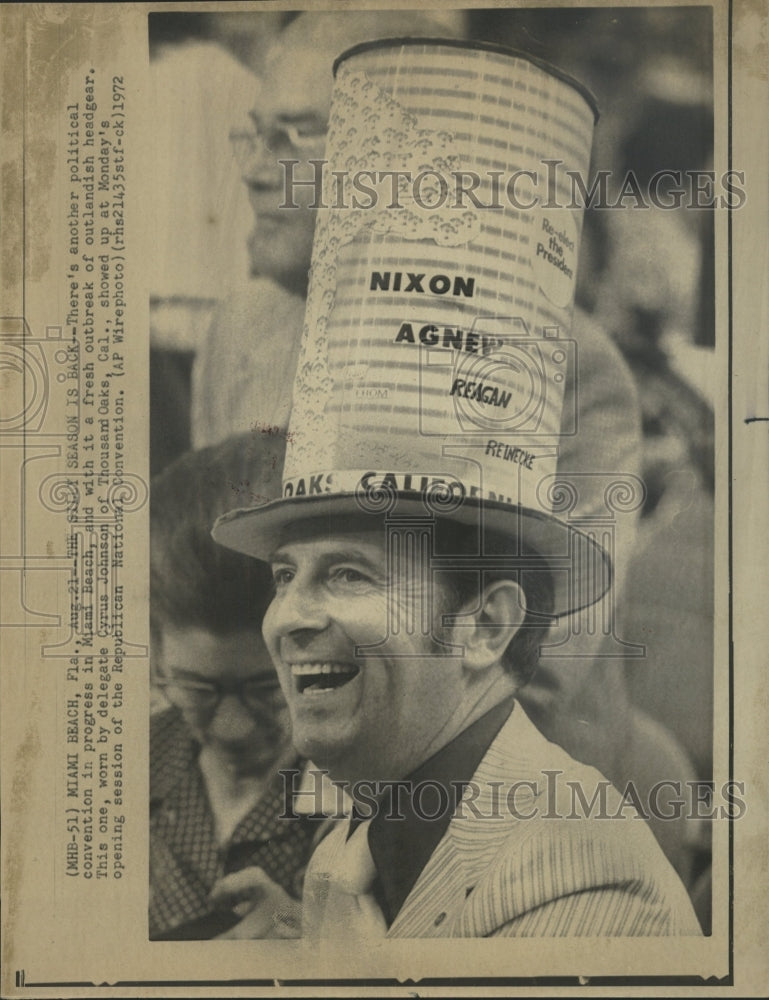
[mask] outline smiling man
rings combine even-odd
[[[302,347],[294,385],[281,499],[226,514],[213,528],[217,542],[271,564],[275,592],[262,628],[288,704],[295,746],[350,795],[354,811],[320,843],[309,864],[303,892],[303,934],[348,942],[379,937],[586,936],[697,934],[698,926],[684,889],[636,810],[595,769],[579,764],[537,730],[519,702],[548,626],[602,600],[612,580],[603,527],[592,538],[567,520],[571,487],[556,475],[562,431],[565,349],[558,330],[570,328],[574,287],[555,286],[532,266],[531,220],[507,219],[521,229],[514,266],[489,269],[497,225],[459,232],[447,204],[428,232],[399,229],[397,212],[378,227],[333,211],[319,214]],[[484,133],[487,112],[464,76],[460,96],[453,61],[480,86],[499,80],[497,59],[508,60],[509,84],[552,96],[552,107],[577,109],[574,83],[480,42],[467,54],[451,42],[402,39],[362,46],[341,60],[334,107],[345,109],[362,94],[354,145],[389,143],[404,156],[417,126],[426,137],[446,125],[443,103],[434,115],[422,100],[423,85],[464,103],[452,147],[471,164]],[[483,356],[397,341],[403,323],[498,331]],[[469,305],[391,287],[384,297],[378,276],[389,268],[474,282]],[[511,395],[504,416],[451,392],[458,375],[486,381]],[[332,111],[326,155],[332,166],[350,153],[346,113]],[[376,86],[360,75],[370,59],[378,74]],[[576,236],[572,215],[558,218]],[[605,443],[593,437],[586,445],[599,451]],[[557,143],[542,126],[542,143]],[[573,122],[582,130],[592,113]],[[503,458],[526,453],[525,463]]]
[[[262,627],[290,708],[295,746],[344,787],[357,806],[351,819],[322,842],[310,864],[303,896],[305,935],[350,940],[360,936],[635,935],[699,933],[686,893],[645,826],[609,783],[539,735],[514,697],[536,666],[537,649],[553,606],[553,586],[547,570],[427,573],[418,556],[392,558],[395,534],[374,518],[352,518],[345,524],[289,525],[271,560],[276,591]],[[445,540],[457,553],[458,564],[470,549],[467,528],[437,521],[433,540],[437,551]],[[493,537],[495,555],[513,548],[500,537]],[[535,556],[511,556],[511,567]]]
[[[596,770],[579,764],[538,732],[516,699],[536,665],[539,644],[554,613],[563,612],[568,591],[559,582],[556,529],[534,519],[519,533],[522,517],[496,504],[461,504],[453,518],[434,517],[411,523],[361,510],[360,495],[343,494],[280,501],[221,519],[214,531],[219,540],[270,559],[275,595],[264,617],[263,632],[285,694],[296,748],[350,795],[355,809],[319,845],[308,866],[303,897],[304,936],[342,940],[434,936],[668,935],[700,933],[686,891],[636,811]],[[413,518],[420,496],[400,493],[395,510]],[[573,533],[583,563],[593,546]],[[600,585],[583,580],[592,598],[601,592]],[[479,516],[486,522],[480,533],[472,521]]]
[[[476,628],[469,613],[457,606],[456,590],[448,581],[436,587],[429,573],[415,580],[412,566],[388,566],[384,525],[367,523],[365,516],[307,538],[305,526],[290,531],[272,557],[275,594],[262,627],[290,707],[294,743],[304,755],[329,771],[332,778],[349,782],[387,782],[402,778],[495,704],[516,692],[515,677],[501,666],[504,650],[525,618],[525,598],[519,584],[512,579],[498,580],[484,593],[483,624]],[[417,618],[435,617],[436,626],[428,631],[415,627]],[[454,630],[440,623],[442,616],[463,615]]]

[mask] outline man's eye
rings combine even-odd
[[[216,692],[216,686],[209,683],[180,678],[172,681],[171,686],[185,692],[196,694],[209,695]]]
[[[351,585],[371,585],[373,582],[370,577],[361,571],[352,567],[341,567],[334,570],[331,575],[332,581]]]
[[[294,575],[293,571],[287,568],[282,568],[273,570],[273,585],[277,588],[287,585],[292,580]]]
[[[327,133],[328,127],[326,123],[312,122],[301,124],[294,127],[295,132],[298,137],[302,139],[306,139],[319,138],[323,136]]]

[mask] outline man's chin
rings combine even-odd
[[[350,769],[350,761],[354,759],[355,753],[349,746],[342,742],[317,734],[294,732],[294,746],[300,756],[311,761],[320,769],[328,772],[332,779],[343,780],[347,777]]]

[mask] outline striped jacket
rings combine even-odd
[[[388,931],[387,937],[609,936],[699,935],[701,931],[684,887],[663,854],[646,822],[638,817],[596,770],[575,762],[563,749],[543,738],[518,704],[486,753],[444,835]],[[599,795],[591,810],[589,805],[595,793]]]

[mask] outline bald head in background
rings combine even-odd
[[[308,160],[323,159],[333,83],[332,64],[341,53],[360,42],[399,36],[458,36],[462,14],[436,12],[434,17],[413,10],[347,11],[301,14],[284,29],[270,47],[265,62],[261,89],[250,116],[261,139],[242,167],[255,224],[248,241],[252,276],[269,276],[294,293],[305,294],[310,263],[316,213],[308,208],[314,196],[313,188],[297,186],[294,196],[298,209],[279,208],[284,201],[284,169],[279,160],[296,159],[295,179],[311,179],[314,175]]]

